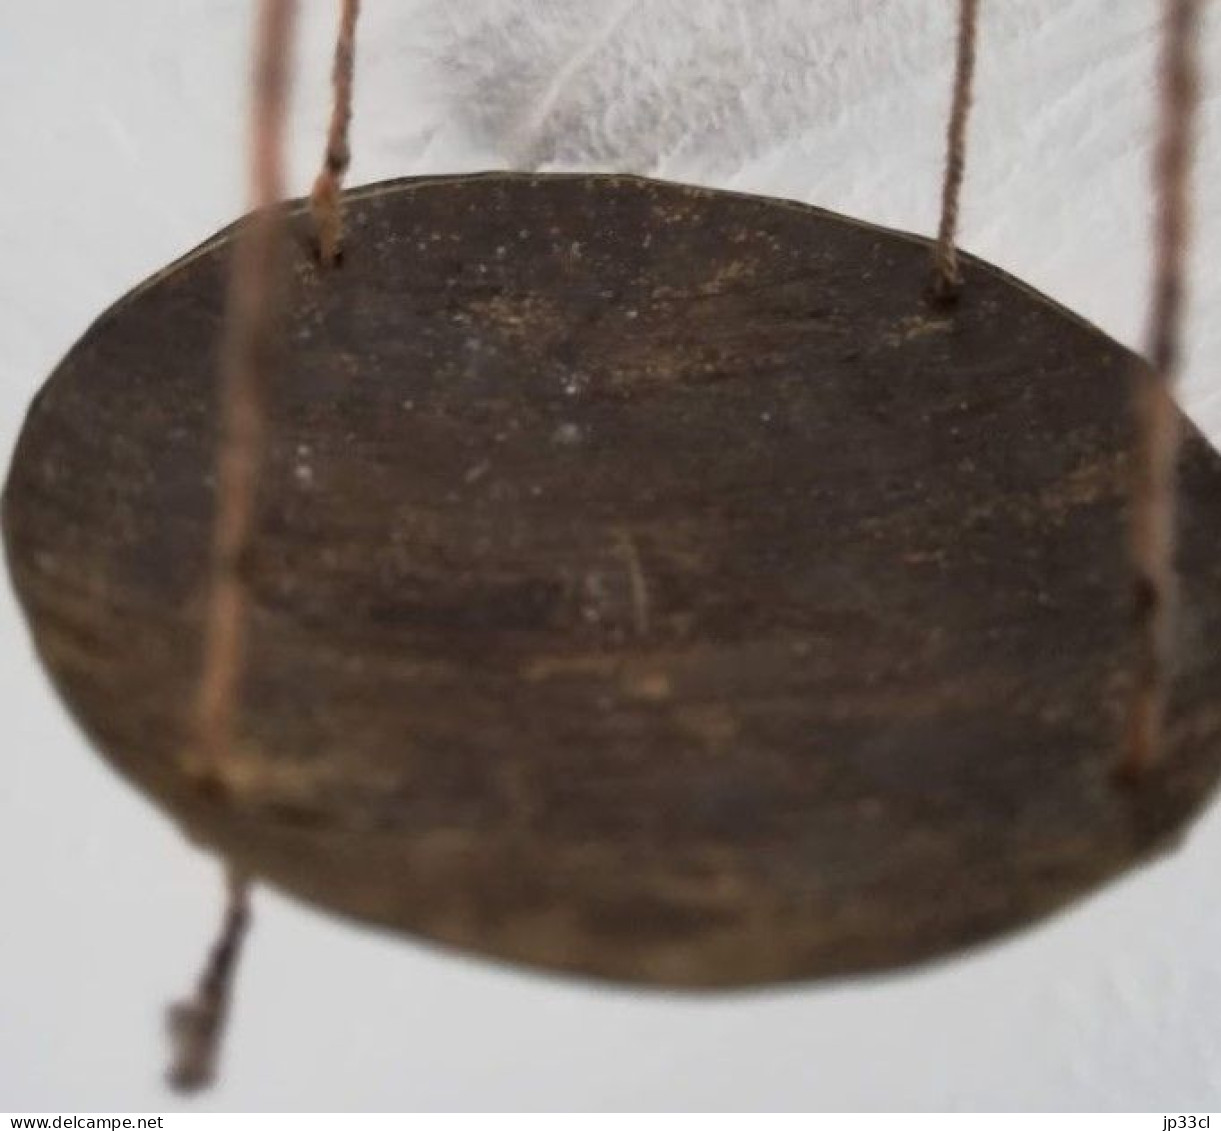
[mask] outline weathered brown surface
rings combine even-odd
[[[54,681],[106,756],[207,844],[320,907],[500,957],[613,978],[673,985],[733,985],[888,968],[950,951],[1044,915],[1167,843],[1204,801],[1219,773],[1221,717],[1221,462],[1193,430],[1184,449],[1182,666],[1166,768],[1135,793],[1114,787],[1130,630],[1122,514],[1130,354],[1048,301],[971,260],[964,303],[949,315],[922,305],[928,245],[795,205],[623,178],[494,176],[392,184],[353,193],[347,266],[319,273],[301,251],[250,579],[254,606],[238,796],[201,796],[178,772],[198,661],[214,443],[214,370],[229,243],[222,235],[103,316],[58,370],[30,412],[5,493],[5,533],[13,578]]]

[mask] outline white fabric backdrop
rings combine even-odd
[[[166,1111],[182,1106],[238,1110],[565,1109],[1204,1109],[1221,1107],[1221,914],[1215,897],[1221,811],[1206,816],[1182,851],[1034,932],[938,968],[897,978],[700,1002],[601,990],[486,967],[353,929],[263,892],[235,1012],[222,1088],[202,1102],[182,1105],[160,1089],[160,1006],[188,986],[218,913],[215,869],[91,756],[46,686],[7,588],[0,595],[0,700],[6,744],[0,855],[0,1109]],[[933,228],[952,31],[950,0],[365,0],[353,181],[417,172],[528,164],[559,168],[619,168],[806,200],[901,228]],[[48,371],[102,307],[239,212],[249,0],[7,0],[0,8],[0,444],[9,451],[28,401]],[[1140,345],[1145,297],[1155,0],[987,1],[962,242],[1078,310],[1123,342]],[[1187,406],[1214,437],[1221,437],[1221,77],[1214,66],[1206,105]],[[334,3],[305,0],[292,159],[294,188],[307,188],[321,140]],[[1221,59],[1221,5],[1212,4],[1204,57]]]

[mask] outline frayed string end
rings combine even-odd
[[[167,1011],[167,1024],[172,1047],[171,1065],[167,1073],[167,1081],[174,1090],[185,1093],[196,1093],[209,1087],[215,1082],[221,1045],[228,1014],[234,978],[243,943],[250,921],[249,882],[246,877],[231,871],[228,877],[228,893],[226,911],[220,934],[212,949],[194,995],[191,999],[172,1004]]]

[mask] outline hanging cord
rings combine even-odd
[[[193,998],[173,1005],[169,1008],[167,1018],[174,1056],[166,1079],[176,1091],[189,1092],[202,1090],[214,1082],[221,1044],[228,1014],[233,981],[243,942],[250,924],[249,882],[245,876],[231,870],[227,873],[227,903],[221,931],[210,953]]]
[[[281,271],[284,122],[290,82],[292,37],[297,0],[262,0],[256,40],[250,179],[252,211],[236,239],[221,360],[220,431],[209,601],[204,632],[204,657],[197,704],[198,745],[189,768],[211,784],[220,784],[233,748],[236,709],[244,652],[248,596],[246,576],[264,434],[266,386],[275,360],[282,288]]]
[[[351,162],[349,135],[352,116],[356,42],[356,27],[360,11],[360,0],[342,0],[342,11],[335,51],[332,78],[334,99],[323,165],[312,189],[311,206],[320,261],[327,267],[335,266],[342,257],[343,224],[342,195],[343,182]]]
[[[1154,273],[1148,333],[1148,362],[1136,372],[1133,399],[1137,435],[1131,506],[1131,529],[1139,655],[1120,775],[1129,779],[1139,778],[1157,763],[1163,748],[1167,693],[1173,673],[1173,631],[1178,597],[1175,567],[1176,470],[1180,433],[1179,420],[1173,397],[1180,364],[1182,319],[1185,302],[1185,263],[1191,223],[1191,175],[1199,85],[1196,39],[1203,0],[1167,0],[1161,62],[1160,123],[1154,163],[1154,184],[1157,201]]]
[[[938,303],[952,303],[958,296],[963,285],[955,239],[959,219],[961,191],[965,173],[968,122],[972,105],[979,9],[979,0],[960,0],[957,42],[957,52],[951,110],[947,131],[947,151],[942,193],[939,233],[932,254],[933,268],[930,286],[931,297]]]

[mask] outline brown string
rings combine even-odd
[[[1139,659],[1127,727],[1126,747],[1120,768],[1123,778],[1139,778],[1157,763],[1163,748],[1167,692],[1173,672],[1173,629],[1178,595],[1175,568],[1176,467],[1179,441],[1179,419],[1173,398],[1180,362],[1180,338],[1185,296],[1185,263],[1191,218],[1190,184],[1199,83],[1195,44],[1203,0],[1167,0],[1161,62],[1160,125],[1154,163],[1154,181],[1157,204],[1153,290],[1149,319],[1148,366],[1141,365],[1135,377],[1134,408],[1137,430],[1130,534],[1135,574]]]
[[[250,920],[249,882],[243,875],[230,871],[227,877],[227,904],[221,931],[210,953],[193,998],[170,1006],[167,1018],[173,1054],[167,1080],[176,1091],[195,1092],[214,1083],[221,1043],[228,1014],[235,971]]]
[[[297,0],[262,0],[256,39],[250,190],[253,210],[236,238],[221,363],[220,431],[209,603],[206,613],[203,665],[197,704],[198,747],[187,768],[218,785],[234,741],[236,704],[243,662],[247,598],[245,571],[251,538],[264,429],[266,385],[275,360],[281,291],[282,202],[283,196],[282,147],[291,68],[290,55]]]
[[[957,42],[957,53],[951,110],[947,131],[947,151],[942,193],[939,233],[933,251],[933,271],[930,289],[932,297],[939,302],[952,302],[961,291],[962,279],[955,239],[959,219],[961,191],[965,173],[968,121],[972,104],[979,8],[979,0],[960,0]]]
[[[314,221],[319,259],[325,266],[333,266],[341,259],[343,230],[342,195],[343,182],[351,162],[349,133],[352,116],[357,21],[360,9],[360,0],[342,0],[342,12],[334,59],[332,80],[334,99],[323,166],[314,184],[311,196],[311,209]]]

